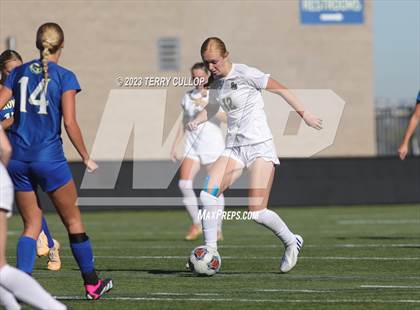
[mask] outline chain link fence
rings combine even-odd
[[[413,112],[413,106],[411,102],[411,105],[403,104],[396,106],[380,106],[377,104],[375,109],[376,113],[376,135],[377,151],[379,156],[396,156],[398,148],[402,140],[410,118]],[[420,126],[418,126],[410,142],[409,154],[414,155],[420,155]]]

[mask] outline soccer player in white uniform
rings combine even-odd
[[[13,203],[14,190],[12,182],[5,168],[10,158],[11,152],[11,146],[1,125],[0,126],[0,305],[4,306],[6,310],[18,310],[22,308],[16,300],[16,298],[21,301],[38,309],[47,309],[56,310],[67,309],[65,305],[56,300],[37,283],[32,277],[21,271],[8,265],[6,259],[7,222],[6,214],[11,212]]]
[[[226,141],[226,149],[210,169],[206,185],[200,196],[205,213],[214,214],[219,195],[237,179],[245,167],[250,170],[249,205],[249,210],[255,212],[255,221],[271,230],[282,242],[286,249],[280,264],[280,272],[288,272],[296,265],[298,254],[303,244],[303,240],[301,236],[293,234],[277,213],[267,209],[268,199],[272,184],[275,167],[279,163],[272,137],[266,118],[261,91],[265,89],[281,96],[292,108],[298,112],[308,126],[318,129],[322,129],[322,121],[310,113],[289,90],[268,75],[256,69],[243,64],[231,64],[224,42],[218,38],[213,37],[205,40],[201,47],[201,54],[203,61],[211,72],[209,103],[204,110],[197,115],[195,119],[187,124],[187,129],[194,131],[216,113],[221,106],[227,114],[228,131]],[[203,217],[203,232],[206,245],[217,248],[217,220],[213,216]]]
[[[224,139],[220,126],[220,121],[225,121],[226,117],[225,113],[221,111],[206,123],[199,125],[196,131],[187,131],[183,159],[180,170],[180,174],[179,187],[183,195],[183,202],[192,220],[192,224],[185,238],[187,240],[196,240],[202,233],[201,221],[198,215],[198,203],[193,187],[193,181],[200,168],[201,164],[208,170],[217,159],[223,151],[225,146]],[[191,75],[193,79],[198,79],[203,82],[193,89],[186,92],[182,99],[181,103],[183,114],[183,120],[180,126],[173,144],[171,152],[171,157],[172,161],[176,161],[177,157],[176,150],[184,135],[186,123],[194,119],[195,116],[204,109],[208,102],[208,90],[202,86],[208,82],[208,70],[203,63],[195,63],[191,69]],[[218,207],[223,213],[224,203],[224,197],[222,193],[218,198],[219,200]],[[218,223],[217,236],[218,240],[222,239],[221,224],[222,222],[221,217]]]
[[[417,96],[415,109],[410,119],[408,126],[404,135],[403,140],[398,150],[398,153],[401,160],[404,160],[407,155],[408,151],[409,142],[417,126],[420,119],[420,91],[419,91]]]

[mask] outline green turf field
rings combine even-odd
[[[46,258],[38,258],[34,275],[44,286],[73,309],[307,309],[420,309],[420,206],[401,206],[321,208],[280,208],[276,209],[294,231],[301,234],[305,242],[298,265],[288,274],[280,274],[277,267],[283,250],[279,241],[267,230],[253,222],[245,221],[225,221],[224,226],[224,240],[220,245],[219,251],[222,257],[222,271],[212,278],[197,277],[185,271],[186,258],[192,248],[202,243],[182,241],[189,224],[187,214],[182,211],[157,211],[85,213],[84,218],[88,233],[93,243],[97,266],[104,274],[113,278],[115,287],[103,300],[93,302],[82,300],[84,292],[77,267],[71,255],[65,231],[56,214],[48,214],[47,218],[52,232],[62,245],[63,270],[56,272],[45,270]],[[9,263],[14,264],[14,255],[20,221],[19,216],[14,216],[9,222]]]

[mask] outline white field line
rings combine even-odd
[[[415,261],[420,260],[420,257],[347,257],[343,256],[329,257],[308,257],[299,257],[299,259],[308,260],[363,260],[386,261]],[[94,258],[101,259],[132,259],[136,260],[155,259],[175,260],[179,259],[186,260],[187,256],[107,256],[99,255]],[[223,259],[246,260],[276,260],[280,259],[280,256],[257,256],[222,256]],[[61,256],[62,258],[71,259],[74,257],[72,256]],[[7,256],[11,259],[16,258],[15,256]]]
[[[154,293],[148,293],[151,295],[155,295],[172,296],[192,296],[190,295],[197,296],[217,296],[222,294],[216,293],[178,293],[160,292],[156,292]]]
[[[389,248],[412,247],[420,247],[420,243],[418,244],[413,243],[411,244],[344,244],[320,245],[308,244],[303,247],[307,248]],[[226,249],[248,249],[277,248],[282,249],[282,244],[274,244],[270,245],[221,245],[217,248]],[[136,245],[135,249],[189,249],[192,247],[189,245],[161,245],[139,246]],[[95,246],[94,249],[115,249],[115,246]]]
[[[348,257],[339,256],[335,257],[301,257],[298,259],[319,260],[369,260],[396,261],[401,260],[405,261],[416,260],[420,260],[420,257]],[[110,259],[186,259],[186,256],[95,256],[95,258]],[[277,260],[281,257],[277,256],[263,256],[259,257],[255,256],[245,256],[241,257],[229,256],[223,256],[223,259],[248,260]]]
[[[332,275],[306,275],[280,274],[279,271],[274,270],[271,272],[251,272],[253,271],[238,273],[218,273],[216,277],[241,278],[249,278],[253,279],[258,278],[276,278],[281,277],[290,280],[346,280],[353,281],[357,280],[370,281],[390,281],[411,280],[416,281],[420,280],[420,276],[405,275],[401,276],[375,276],[371,275],[365,276],[362,275],[358,276],[350,275],[346,276]],[[52,278],[57,278],[56,274],[52,273],[47,270],[35,270],[33,274],[36,278],[41,278],[45,279]],[[140,273],[127,270],[122,271],[116,271],[124,274],[125,277],[134,278],[138,278]],[[79,276],[80,272],[74,268],[74,271],[60,271],[61,275]],[[167,270],[174,273],[186,272],[190,272],[185,269],[185,264],[181,265],[179,270]],[[152,278],[157,277],[154,275],[148,275],[148,271],[141,272],[143,278]],[[153,272],[153,268],[149,271]],[[175,278],[178,275],[174,274]]]
[[[388,261],[413,261],[420,260],[420,257],[352,257],[339,256],[335,257],[300,257],[300,259],[317,260],[369,260]]]
[[[324,293],[337,292],[334,290],[322,290],[304,289],[258,289],[254,291],[257,292],[287,292],[306,293]]]
[[[413,286],[395,285],[361,285],[360,288],[371,288],[396,289],[420,289],[420,286]]]
[[[389,225],[410,224],[420,224],[420,219],[400,219],[396,220],[384,219],[370,220],[360,219],[356,219],[354,220],[338,220],[337,223],[341,225],[382,225],[384,224]]]
[[[278,299],[258,299],[236,298],[181,298],[159,297],[102,297],[101,300],[133,301],[181,301],[204,302],[229,302],[252,303],[305,303],[328,304],[357,303],[369,303],[392,304],[420,304],[420,299],[403,299],[397,300],[375,299],[325,299],[321,300],[307,299],[297,299],[293,300],[285,299],[284,300]],[[56,298],[60,300],[84,300],[84,298],[80,296],[57,296]]]

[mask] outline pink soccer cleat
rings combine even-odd
[[[100,279],[96,285],[85,284],[86,296],[87,300],[95,300],[99,299],[103,295],[108,292],[113,288],[113,284],[112,279],[107,278],[105,279]]]

